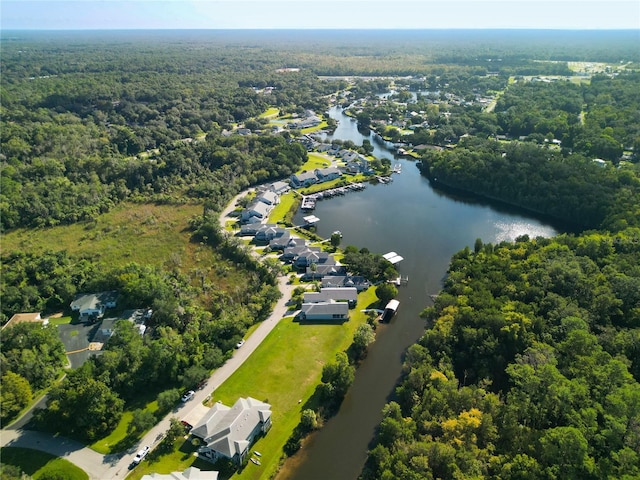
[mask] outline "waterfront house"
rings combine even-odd
[[[312,321],[313,320],[348,320],[349,316],[349,306],[347,302],[323,302],[319,303],[303,303],[298,317],[302,320]]]
[[[263,242],[261,243],[269,242],[274,239],[282,236],[286,234],[289,235],[289,232],[285,229],[281,227],[271,225],[264,228],[262,228],[257,231],[254,238],[258,242]]]
[[[315,251],[320,251],[320,247],[309,247],[305,244],[301,245],[296,243],[296,246],[285,247],[282,257],[283,260],[292,260],[302,253],[308,250]]]
[[[277,227],[277,225],[275,224],[250,223],[242,225],[240,229],[240,236],[254,236],[262,229],[272,227]]]
[[[264,434],[271,428],[271,405],[252,398],[239,398],[231,408],[219,402],[212,407],[191,430],[191,435],[200,439],[205,444],[198,448],[198,454],[201,458],[214,462],[220,459],[230,460],[238,467],[242,465],[249,452],[249,449],[259,435]]]
[[[304,280],[320,280],[326,276],[347,276],[347,270],[345,266],[336,264],[327,264],[325,265],[315,265],[315,267],[308,266],[304,275]]]
[[[326,252],[320,251],[316,251],[309,249],[298,254],[295,258],[293,263],[295,267],[300,268],[306,268],[312,265],[332,265],[336,262],[334,257],[330,254]]]
[[[286,230],[282,235],[278,236],[270,241],[269,246],[271,250],[283,251],[287,248],[300,246],[304,246],[306,244],[306,240],[299,238],[291,237],[290,231]]]
[[[297,174],[291,175],[291,184],[293,188],[307,187],[316,183],[317,183],[318,179],[315,172],[311,171],[308,171]]]
[[[328,167],[321,169],[316,169],[315,174],[317,178],[317,182],[320,183],[327,182],[333,180],[342,176],[342,172],[336,167]]]
[[[347,275],[345,276],[326,276],[322,278],[322,282],[321,286],[324,288],[329,287],[355,287],[359,291],[365,290],[371,286],[371,283],[365,278],[361,276],[355,276]]]
[[[356,287],[341,287],[339,288],[331,287],[323,288],[318,292],[305,292],[303,298],[303,303],[315,303],[338,302],[347,302],[352,308],[357,302],[357,297],[358,293]]]

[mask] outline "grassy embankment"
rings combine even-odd
[[[81,469],[65,459],[59,458],[44,452],[25,448],[9,447],[3,447],[0,451],[1,462],[6,465],[13,465],[18,467],[31,478],[35,480],[57,479],[74,480],[88,480],[89,476]]]

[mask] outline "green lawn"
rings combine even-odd
[[[188,441],[179,439],[175,444],[174,449],[171,453],[156,457],[152,453],[139,464],[127,477],[128,480],[138,480],[144,475],[153,473],[168,474],[172,472],[181,472],[192,465],[202,470],[214,470],[213,465],[208,462],[197,459],[194,455],[197,448]]]
[[[323,168],[327,167],[331,165],[331,160],[317,153],[310,152],[312,153],[308,153],[308,159],[306,163],[300,168],[299,172],[315,170],[317,168]]]
[[[133,417],[133,410],[140,407],[139,405],[132,405],[129,410],[125,411],[118,425],[107,437],[100,439],[88,447],[102,454],[107,454],[118,453],[133,445],[137,440],[143,436],[146,432],[142,432],[134,437],[128,436],[127,429]],[[156,399],[144,405],[144,409],[153,413],[158,410],[158,405]],[[154,393],[153,397],[157,396]]]
[[[259,115],[260,118],[268,118],[277,117],[279,114],[279,109],[276,107],[271,107],[266,110],[266,111]]]
[[[17,466],[25,473],[35,480],[59,479],[72,480],[88,480],[89,476],[81,469],[68,461],[40,451],[25,448],[5,447],[0,449],[1,462],[4,464]]]
[[[65,316],[61,317],[49,318],[49,324],[57,326],[58,325],[68,324],[72,322],[72,317],[70,316]]]
[[[292,191],[291,191],[286,194],[281,196],[280,197],[280,203],[273,208],[269,215],[269,223],[276,223],[283,220],[293,205],[296,198],[300,196]]]
[[[319,125],[312,127],[305,128],[299,131],[303,134],[303,135],[321,130],[327,127],[328,125],[327,121],[322,121]]]

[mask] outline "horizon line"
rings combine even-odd
[[[288,31],[311,31],[315,30],[326,31],[381,31],[429,31],[456,30],[479,31],[493,30],[504,31],[520,30],[539,31],[634,31],[640,33],[640,27],[622,27],[618,28],[610,27],[605,28],[591,27],[502,27],[452,27],[403,27],[399,28],[387,27],[345,27],[341,28],[325,27],[240,27],[233,28],[223,27],[202,28],[181,27],[165,27],[161,28],[153,27],[146,28],[142,27],[131,28],[127,27],[115,28],[44,28],[22,27],[0,27],[1,32],[12,31]]]

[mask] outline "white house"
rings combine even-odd
[[[270,206],[277,205],[280,201],[279,195],[271,190],[263,191],[258,197],[257,195],[257,200]]]
[[[117,301],[117,292],[109,291],[111,292],[102,292],[94,294],[81,294],[77,295],[70,305],[72,310],[79,312],[81,320],[85,320],[91,317],[101,317],[104,315],[106,308],[115,308]]]
[[[240,466],[248,454],[250,447],[258,436],[267,432],[271,426],[271,405],[252,398],[239,398],[231,408],[220,403],[216,403],[194,427],[191,431],[191,435],[201,439],[204,443],[198,450],[199,456],[213,462],[221,458],[228,459]]]
[[[268,190],[272,191],[278,195],[282,195],[286,193],[290,190],[290,186],[287,182],[281,181],[277,181],[268,185]]]
[[[260,221],[267,219],[268,215],[272,208],[271,206],[259,201],[255,201],[242,211],[241,216],[241,220],[244,222],[248,222],[255,218]]]

